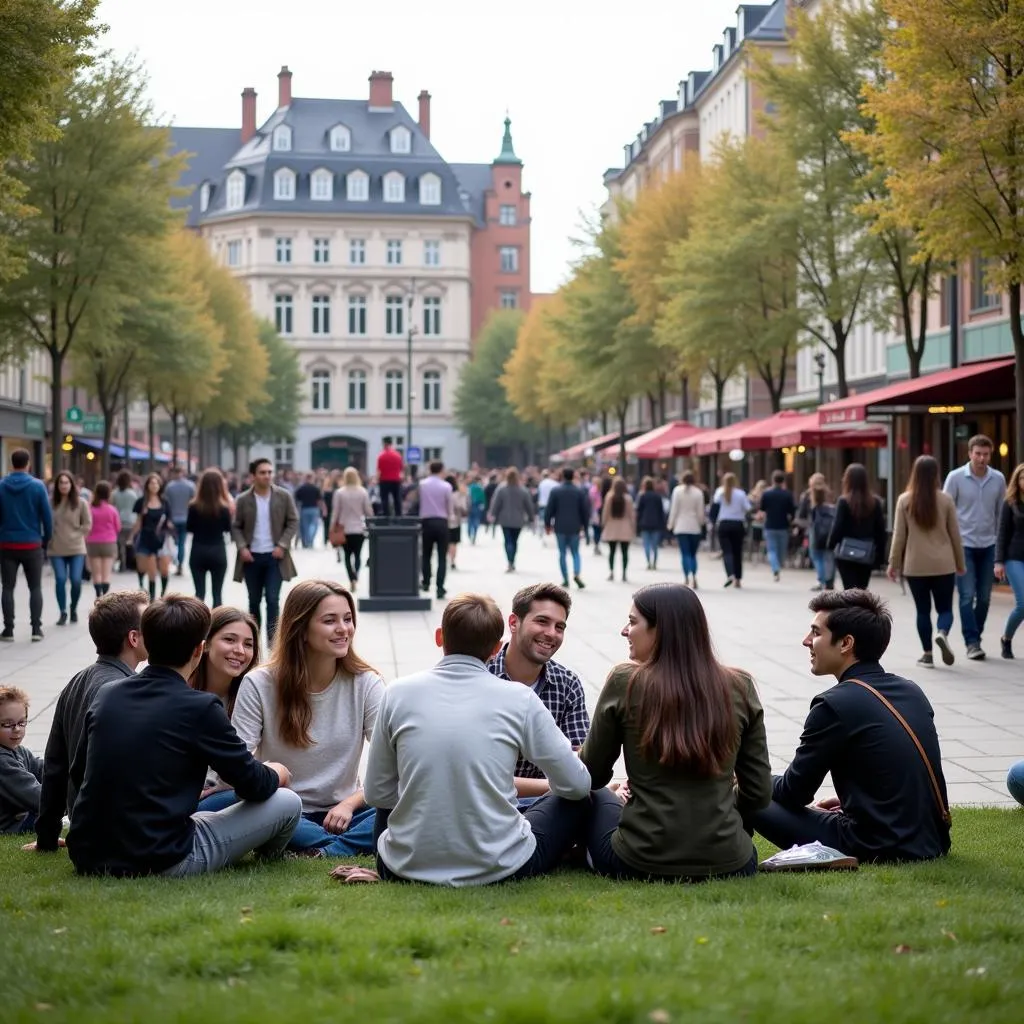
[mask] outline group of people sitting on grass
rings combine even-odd
[[[444,655],[433,668],[389,683],[355,652],[356,610],[351,592],[332,580],[305,580],[288,593],[271,657],[261,664],[258,624],[246,613],[175,594],[150,602],[143,592],[113,592],[97,600],[88,620],[99,658],[61,691],[42,762],[21,746],[29,704],[23,691],[0,687],[0,830],[37,834],[25,848],[44,853],[65,845],[77,872],[90,875],[183,877],[214,871],[247,856],[376,857],[376,871],[348,864],[332,872],[343,881],[399,880],[468,887],[548,873],[577,853],[594,871],[614,879],[692,881],[756,873],[755,831],[780,847],[818,842],[862,862],[920,860],[942,856],[950,849],[950,826],[939,744],[930,703],[918,685],[881,668],[892,625],[884,601],[865,590],[818,593],[811,602],[812,621],[804,641],[813,675],[836,677],[837,683],[814,699],[792,764],[780,777],[771,775],[763,712],[751,674],[718,662],[700,599],[683,584],[652,585],[635,592],[624,630],[629,660],[610,671],[590,722],[579,676],[554,660],[567,629],[572,600],[562,587],[542,583],[519,591],[507,622],[491,597],[465,593],[447,603],[435,640]],[[837,796],[813,802],[830,772]],[[628,782],[609,785],[621,754]],[[358,777],[364,743],[369,744],[364,780]]]

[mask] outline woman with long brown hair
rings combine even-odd
[[[119,514],[116,508],[110,501],[111,491],[110,484],[104,480],[96,482],[90,509],[92,522],[90,531],[86,538],[86,549],[92,580],[97,598],[101,597],[110,590],[110,581],[114,560],[117,554],[117,544],[121,526]]]
[[[68,584],[70,580],[70,621],[75,624],[78,620],[77,607],[80,599],[86,552],[86,538],[91,529],[92,519],[88,503],[80,497],[74,477],[62,470],[54,479],[52,501],[53,534],[46,552],[54,572],[57,600],[60,613],[57,625],[62,626],[68,622]]]
[[[896,503],[894,528],[887,575],[894,581],[902,576],[911,590],[917,613],[917,628],[924,652],[917,664],[933,667],[931,609],[933,600],[937,617],[935,642],[946,665],[954,664],[954,656],[948,641],[948,634],[953,624],[953,601],[956,575],[965,572],[965,561],[955,503],[942,491],[938,464],[932,456],[922,455],[915,460],[907,487]]]
[[[237,608],[222,605],[213,611],[202,657],[188,680],[188,685],[193,689],[214,693],[221,701],[230,717],[240,687],[245,674],[260,661],[259,625],[253,615]]]
[[[371,853],[374,810],[366,807],[358,776],[363,743],[370,740],[384,688],[382,677],[352,649],[356,623],[356,605],[351,593],[336,581],[304,580],[295,585],[287,595],[277,629],[270,663],[247,673],[238,692],[231,720],[243,742],[263,760],[286,762],[292,774],[292,787],[303,800],[303,818],[288,847],[311,856],[350,856]]]
[[[762,710],[751,676],[720,664],[715,654],[705,613],[696,594],[684,584],[657,584],[637,590],[622,635],[628,640],[630,663],[614,667],[604,686],[580,758],[592,775],[594,809],[586,849],[597,873],[620,879],[700,880],[723,875],[753,875],[757,869],[757,856],[743,820],[771,802],[771,777]],[[624,805],[618,796],[600,788],[609,782],[620,753],[624,753],[629,795]]]
[[[156,577],[159,572],[161,584],[160,596],[166,593],[171,558],[165,547],[167,539],[174,536],[174,527],[169,506],[163,495],[164,482],[157,473],[149,473],[143,485],[143,493],[136,503],[134,509],[136,520],[133,530],[132,541],[135,550],[136,566],[140,590],[144,585],[144,581],[148,576],[148,589],[151,601],[156,599]]]
[[[996,578],[1010,582],[1016,605],[1009,613],[1001,639],[1001,656],[1005,659],[1013,659],[1012,642],[1015,633],[1024,620],[1024,463],[1020,463],[1010,476],[998,526],[994,570]]]
[[[187,515],[186,530],[193,534],[189,563],[196,595],[201,601],[205,599],[207,574],[210,574],[212,607],[216,609],[222,604],[223,583],[227,569],[226,538],[231,532],[232,503],[223,474],[216,468],[208,468],[201,475],[195,497],[190,501]]]
[[[629,547],[636,535],[636,510],[632,497],[628,494],[625,480],[617,476],[612,484],[610,496],[604,501],[601,513],[601,535],[608,545],[609,581],[614,580],[615,554],[617,546],[621,550],[622,582],[627,582]]]
[[[861,463],[851,463],[845,470],[842,480],[842,493],[836,505],[835,516],[826,546],[834,552],[836,565],[845,589],[867,589],[873,569],[881,558],[885,547],[886,523],[880,499],[870,491],[867,471]]]
[[[536,509],[529,491],[522,485],[518,468],[511,467],[506,471],[504,484],[498,487],[493,496],[487,518],[502,528],[508,573],[514,572],[520,534],[523,527],[532,521],[536,514]]]
[[[746,532],[746,521],[752,507],[749,497],[738,484],[734,473],[728,472],[722,476],[721,485],[715,492],[712,503],[712,520],[715,524],[723,558],[723,565],[726,575],[725,587],[734,586],[738,589],[742,587],[743,565],[743,545]]]

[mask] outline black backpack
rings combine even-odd
[[[823,550],[827,548],[829,537],[834,523],[836,511],[833,504],[824,503],[812,509],[812,522],[811,535],[813,547],[818,550]]]

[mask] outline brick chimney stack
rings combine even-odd
[[[430,135],[430,106],[431,94],[426,90],[422,90],[418,96],[419,104],[419,112],[418,123],[424,135],[429,141]]]
[[[373,71],[369,77],[370,88],[369,101],[369,109],[374,110],[385,110],[389,111],[393,109],[393,76],[391,72],[383,72]]]
[[[282,67],[278,75],[279,91],[278,108],[285,107],[290,105],[292,97],[292,74],[286,65]]]
[[[243,144],[249,141],[256,133],[256,109],[257,93],[253,87],[245,87],[242,92],[242,115],[241,140]]]

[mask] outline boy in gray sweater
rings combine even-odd
[[[21,689],[9,686],[0,686],[0,834],[24,833],[33,831],[39,808],[43,767],[43,761],[22,745],[27,725],[28,711],[28,695]]]

